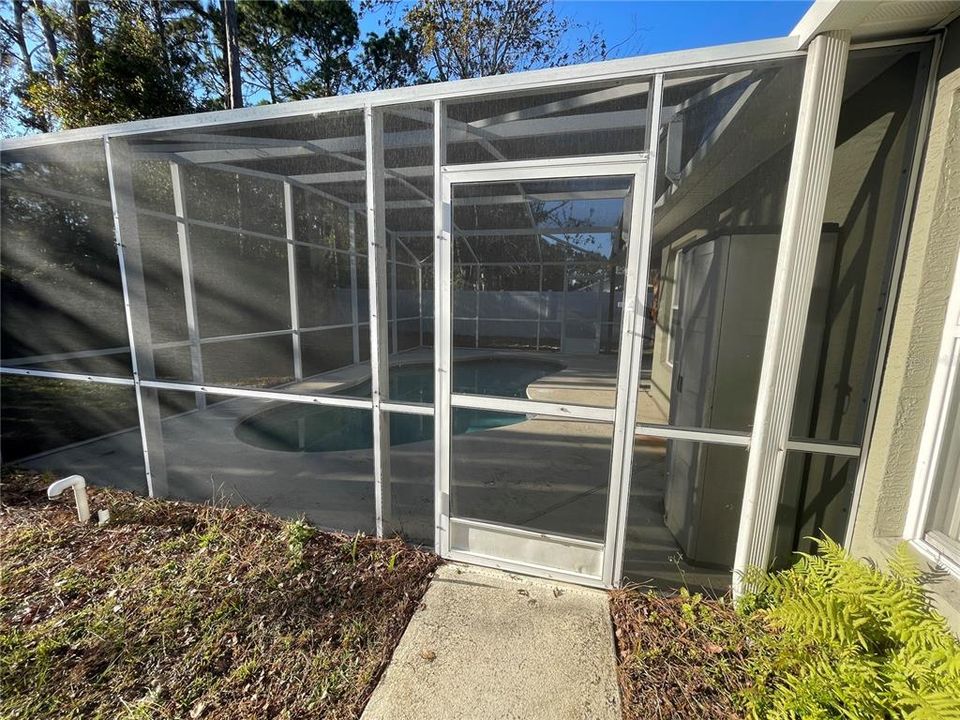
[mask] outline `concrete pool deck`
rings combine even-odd
[[[371,449],[318,453],[286,452],[251,446],[238,440],[234,430],[241,419],[277,403],[249,398],[233,398],[163,420],[163,454],[170,496],[197,501],[223,496],[291,517],[303,514],[322,528],[374,532],[373,458]],[[454,437],[451,506],[456,514],[535,528],[561,534],[600,539],[604,522],[612,427],[598,423],[533,416],[521,423]],[[624,571],[633,580],[673,586],[681,582],[723,590],[729,582],[729,573],[691,567],[682,561],[679,548],[663,522],[666,461],[666,442],[648,437],[636,443]],[[433,440],[391,447],[392,527],[413,541],[432,546],[434,531]],[[32,460],[30,467],[83,474],[93,485],[98,482],[143,491],[139,431],[128,431],[81,444]],[[531,384],[530,397],[571,402],[574,394],[613,392],[613,378],[605,373],[604,362],[611,367],[613,359],[591,357]],[[338,371],[338,387],[365,379],[362,366]],[[333,383],[326,376],[285,389],[300,392],[316,392],[318,382]],[[403,363],[430,362],[428,350],[398,356]],[[105,464],[115,469],[111,477],[100,475]],[[478,357],[484,353],[469,352],[463,357]],[[131,477],[142,485],[131,487]]]
[[[360,720],[483,720],[494,718],[533,720],[618,720],[621,713],[613,635],[607,593],[569,585],[515,576],[497,571],[453,564],[441,565],[403,635]]]

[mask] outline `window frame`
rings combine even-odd
[[[937,536],[927,528],[939,498],[933,494],[937,488],[939,466],[946,443],[957,428],[948,427],[951,403],[960,393],[960,256],[958,256],[954,270],[952,283],[923,428],[909,506],[904,529],[904,538],[923,555],[955,576],[960,578],[960,540]]]

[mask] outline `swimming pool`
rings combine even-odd
[[[245,444],[269,450],[291,452],[325,452],[370,449],[373,443],[372,419],[370,412],[337,407],[287,403],[263,410],[240,421],[235,428],[235,436]],[[538,379],[563,369],[559,363],[541,360],[512,358],[484,358],[454,362],[453,392],[526,398],[526,386]],[[432,403],[434,394],[433,366],[424,363],[390,368],[390,398],[395,401]],[[453,416],[453,433],[457,435],[511,425],[527,419],[523,414],[457,409]],[[431,416],[390,414],[391,446],[432,440],[434,423]],[[337,393],[370,396],[370,382],[366,381]]]

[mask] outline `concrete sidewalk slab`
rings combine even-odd
[[[450,563],[439,569],[399,644],[390,663],[363,714],[361,720],[617,720],[621,717],[613,638],[607,595],[601,591]]]

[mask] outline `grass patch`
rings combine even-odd
[[[78,525],[71,500],[48,502],[44,493],[47,480],[32,473],[4,471],[0,514],[2,589],[0,596],[0,716],[24,718],[357,718],[421,597],[438,560],[434,555],[391,541],[319,532],[302,521],[287,522],[259,511],[144,499],[119,490],[91,489],[92,509],[110,508],[113,519],[107,526]]]

